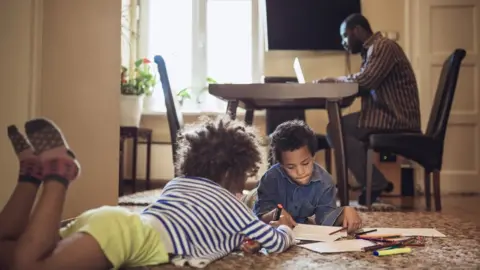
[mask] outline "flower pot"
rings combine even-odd
[[[139,127],[141,119],[143,109],[144,95],[139,96],[133,95],[121,95],[120,103],[120,107],[121,115],[120,122],[121,126],[128,126]]]

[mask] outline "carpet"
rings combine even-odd
[[[409,254],[380,257],[373,256],[371,252],[363,252],[332,254],[319,254],[296,246],[281,254],[257,255],[232,254],[207,266],[207,270],[222,270],[259,269],[263,270],[278,269],[389,269],[407,268],[412,269],[480,269],[480,232],[476,224],[458,219],[441,213],[425,212],[391,212],[387,213],[377,212],[362,212],[361,216],[366,227],[400,227],[404,228],[417,227],[427,227],[434,228],[447,235],[447,238],[427,238],[426,247],[417,247]],[[173,270],[183,269],[169,264],[165,265],[139,268],[128,268],[128,270]],[[193,269],[188,267],[184,269]]]
[[[157,189],[153,190],[150,190],[123,196],[119,198],[119,205],[124,206],[147,206],[157,200],[162,191],[161,189]],[[380,202],[376,202],[372,204],[372,212],[390,212],[399,210],[396,206]],[[256,189],[246,193],[242,200],[251,208],[253,208],[253,204],[256,199]],[[362,212],[369,211],[367,207],[359,205],[357,201],[350,201],[349,205],[354,208],[358,211]],[[340,201],[337,201],[337,205],[340,206]]]

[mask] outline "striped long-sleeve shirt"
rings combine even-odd
[[[170,238],[175,258],[171,261],[180,266],[187,263],[195,267],[204,267],[209,263],[226,255],[240,246],[245,237],[255,240],[270,252],[281,252],[289,248],[294,242],[293,231],[288,227],[283,225],[275,228],[260,221],[248,207],[242,203],[232,194],[214,182],[207,179],[191,177],[187,178],[175,178],[168,183],[157,201],[144,210],[143,215],[152,215],[162,224]]]
[[[359,84],[362,102],[359,122],[358,127],[362,128],[392,130],[401,130],[420,131],[421,125],[419,102],[419,94],[416,79],[411,64],[400,46],[394,41],[384,37],[378,31],[364,43],[364,49],[362,53],[362,63],[360,72],[339,78],[343,81],[354,82]]]

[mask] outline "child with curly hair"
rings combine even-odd
[[[268,223],[272,220],[275,214],[277,204],[282,204],[283,208],[282,213],[290,219],[292,223],[311,223],[329,226],[343,226],[351,232],[361,228],[361,220],[355,209],[351,207],[336,207],[336,189],[331,175],[316,163],[314,159],[317,146],[317,140],[314,132],[305,122],[298,120],[293,120],[281,123],[270,136],[271,141],[270,148],[272,155],[277,163],[270,168],[262,177],[257,188],[257,199],[254,205],[254,212],[264,221]]]
[[[67,226],[59,230],[60,219],[68,187],[79,176],[80,166],[59,128],[51,121],[42,118],[29,121],[25,124],[26,138],[13,126],[8,127],[8,133],[20,163],[18,183],[9,201],[0,214],[0,268],[29,270],[100,269],[154,265],[171,262],[177,265],[188,265],[201,268],[239,248],[246,239],[250,239],[272,252],[281,252],[287,249],[295,242],[289,221],[285,216],[267,226],[233,195],[242,191],[247,178],[256,174],[261,160],[257,135],[251,127],[247,127],[240,122],[227,119],[208,120],[204,119],[198,123],[187,127],[179,134],[176,168],[181,177],[175,178],[168,183],[156,202],[149,206],[141,213],[135,213],[120,207],[106,206],[84,212]],[[37,204],[30,216],[39,185],[44,185]]]

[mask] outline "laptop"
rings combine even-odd
[[[305,84],[306,83],[303,71],[301,66],[300,61],[298,57],[297,56],[294,60],[294,62],[293,67],[299,84]]]

